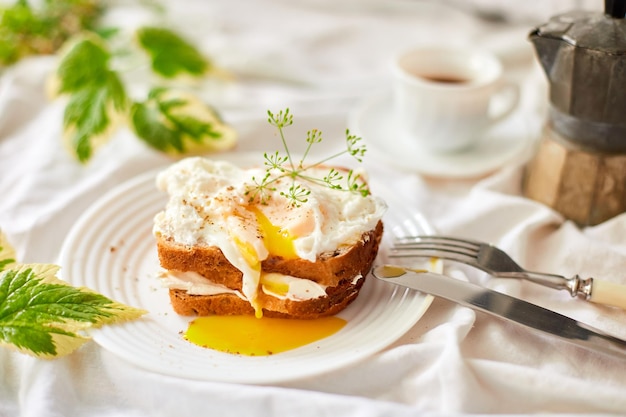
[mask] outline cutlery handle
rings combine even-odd
[[[626,309],[626,285],[596,279],[592,279],[591,290],[588,300],[592,302]]]

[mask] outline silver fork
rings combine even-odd
[[[626,286],[593,278],[583,279],[577,274],[569,278],[559,275],[525,270],[506,253],[500,249],[490,244],[482,242],[445,236],[410,236],[397,239],[390,255],[391,258],[410,257],[422,257],[439,258],[459,262],[482,270],[495,277],[523,279],[555,289],[568,291],[572,297],[581,296],[586,300],[601,304],[614,306],[626,309]]]

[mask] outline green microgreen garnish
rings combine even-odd
[[[0,346],[6,346],[37,357],[48,359],[69,354],[89,340],[88,329],[135,319],[143,315],[145,311],[121,304],[88,289],[74,287],[56,277],[59,266],[48,264],[20,264],[15,261],[15,252],[0,231]]]
[[[311,164],[305,164],[305,160],[314,145],[323,141],[322,132],[316,129],[308,131],[306,139],[307,146],[300,160],[295,160],[291,153],[284,134],[284,128],[293,125],[293,117],[288,108],[275,114],[268,110],[268,122],[277,128],[283,146],[284,152],[264,153],[266,172],[262,178],[252,177],[254,185],[250,186],[246,194],[251,202],[258,200],[262,204],[266,204],[270,197],[272,192],[276,191],[275,183],[283,178],[291,179],[291,185],[287,191],[281,191],[280,195],[286,198],[292,205],[297,206],[307,202],[311,191],[301,184],[296,182],[296,178],[302,181],[326,186],[334,190],[357,193],[365,197],[370,193],[367,185],[360,176],[351,169],[345,174],[330,166],[326,175],[319,177],[309,175],[312,169],[321,167],[329,161],[346,154],[353,156],[357,161],[361,162],[367,148],[360,142],[361,138],[350,133],[348,128],[345,133],[346,141],[346,149],[323,158]]]

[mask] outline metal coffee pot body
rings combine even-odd
[[[557,16],[531,32],[529,37],[535,48],[537,57],[546,74],[549,85],[549,110],[548,119],[536,152],[527,165],[522,186],[525,196],[547,205],[581,226],[594,225],[626,212],[626,18],[626,0],[606,0],[605,13],[571,12]]]
[[[566,139],[585,147],[605,152],[626,153],[626,20],[624,16],[624,1],[607,2],[605,13],[575,11],[554,17],[548,22],[532,31],[529,37],[535,48],[538,59],[546,74],[549,83],[550,101],[549,126]]]

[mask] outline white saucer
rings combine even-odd
[[[519,110],[490,129],[475,147],[462,152],[441,154],[422,148],[399,131],[392,114],[392,97],[388,94],[365,101],[350,114],[349,125],[351,132],[362,137],[370,149],[388,163],[401,169],[408,170],[435,177],[450,178],[468,178],[479,177],[494,171],[509,163],[523,163],[530,155],[530,151],[533,144],[531,129],[527,120]]]

